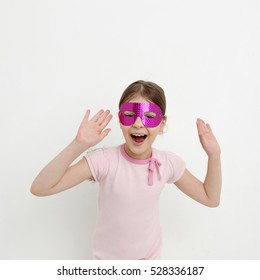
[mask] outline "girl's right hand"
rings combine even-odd
[[[87,110],[85,115],[78,130],[75,141],[85,149],[87,149],[95,145],[104,139],[108,134],[111,130],[112,129],[106,128],[106,127],[111,120],[112,119],[112,115],[111,115],[109,110],[103,111],[105,110],[101,110],[97,113],[89,120],[90,112],[90,110]]]

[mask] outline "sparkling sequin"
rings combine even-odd
[[[126,125],[124,126],[129,126],[135,123],[137,117],[140,117],[144,126],[149,127],[154,127],[158,126],[161,122],[162,118],[162,112],[159,106],[155,104],[149,103],[124,103],[120,106],[119,117],[121,124]]]

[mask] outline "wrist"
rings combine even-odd
[[[71,143],[72,146],[75,151],[76,152],[80,154],[84,152],[91,147],[92,146],[90,146],[87,144],[83,143],[79,141],[75,138]]]
[[[215,161],[220,160],[221,156],[221,153],[216,153],[218,154],[208,154],[208,160],[213,161]]]

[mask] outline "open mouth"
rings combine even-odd
[[[147,135],[145,134],[137,134],[133,133],[132,135],[131,133],[131,136],[134,142],[138,143],[142,143],[147,137]]]

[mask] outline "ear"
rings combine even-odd
[[[162,134],[167,121],[167,116],[164,116],[161,122],[160,127],[159,133]]]

